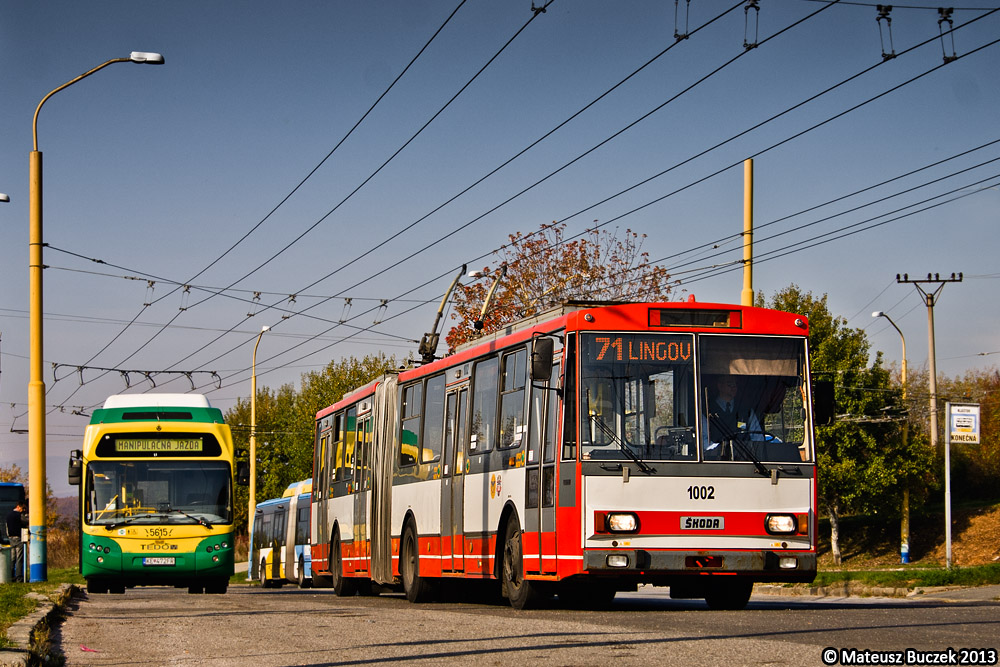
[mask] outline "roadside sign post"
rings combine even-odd
[[[945,478],[946,565],[949,570],[952,566],[951,506],[950,461],[950,449],[952,443],[980,444],[980,405],[971,403],[957,403],[947,402],[945,411],[948,416],[947,438],[944,455]]]

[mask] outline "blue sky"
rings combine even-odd
[[[865,330],[890,361],[900,359],[898,334],[870,312],[887,311],[906,334],[910,365],[927,363],[927,311],[913,286],[895,284],[895,274],[964,273],[963,283],[946,285],[935,311],[938,369],[947,376],[997,365],[996,306],[1000,164],[999,123],[1000,14],[985,0],[966,0],[954,15],[954,44],[959,59],[943,67],[937,5],[919,0],[891,12],[892,47],[873,3],[762,0],[759,12],[736,3],[694,0],[675,25],[675,3],[556,0],[532,20],[531,2],[188,2],[0,2],[0,188],[12,201],[0,205],[0,463],[26,465],[26,424],[28,159],[33,111],[46,93],[92,67],[135,50],[164,53],[165,66],[113,65],[53,96],[39,114],[39,147],[44,156],[45,326],[49,477],[57,492],[64,491],[64,461],[79,443],[87,418],[71,415],[125,389],[121,375],[76,367],[194,371],[193,380],[224,410],[249,392],[249,362],[256,333],[269,324],[257,356],[260,383],[276,387],[341,357],[383,350],[404,357],[429,327],[441,294],[458,266],[484,267],[509,234],[563,219],[573,234],[595,224],[647,234],[644,249],[674,273],[678,298],[693,293],[699,301],[738,302],[742,283],[740,271],[718,272],[740,258],[744,158],[755,156],[756,288],[769,295],[789,284],[829,297],[830,310]],[[526,153],[443,208],[428,214],[564,122],[674,43],[675,30],[693,33]],[[357,128],[351,129],[442,25],[441,32]],[[160,376],[156,390],[188,391],[191,383]],[[150,387],[132,372],[133,391]],[[801,103],[882,63],[805,105]],[[219,390],[205,371],[224,378]]]

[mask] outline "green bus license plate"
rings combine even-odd
[[[171,566],[175,565],[175,557],[145,557],[142,562],[144,566]]]

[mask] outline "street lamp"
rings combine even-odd
[[[909,509],[909,487],[904,485],[902,507],[900,553],[901,563],[905,564],[910,562],[909,555],[910,516]],[[901,376],[902,394],[902,399],[905,407],[907,387],[907,369],[905,337],[900,329],[892,319],[884,311],[876,311],[871,314],[873,318],[885,318],[899,334],[902,346]],[[904,420],[902,438],[902,442],[905,450],[908,437],[908,422]]]
[[[43,268],[42,201],[42,154],[38,149],[37,123],[40,110],[46,101],[56,93],[111,64],[122,62],[153,64],[164,64],[164,57],[158,53],[132,52],[129,57],[112,59],[59,86],[43,97],[35,111],[32,125],[33,149],[29,156],[29,364],[28,409],[29,483],[29,536],[30,582],[47,581],[47,555],[45,511],[46,466],[45,409],[45,386],[42,374],[43,350],[42,272]]]
[[[251,421],[249,462],[250,466],[248,515],[248,532],[251,528],[254,519],[256,488],[256,390],[256,379],[255,366],[257,349],[264,333],[269,330],[269,326],[264,325],[261,329],[255,344],[252,356],[251,389]]]

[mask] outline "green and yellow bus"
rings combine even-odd
[[[211,407],[205,396],[190,394],[128,394],[108,397],[102,409],[95,410],[84,436],[83,449],[70,453],[69,482],[80,487],[81,535],[80,570],[91,593],[124,593],[125,588],[140,585],[170,585],[196,593],[225,593],[234,570],[234,449],[231,434],[219,409]]]

